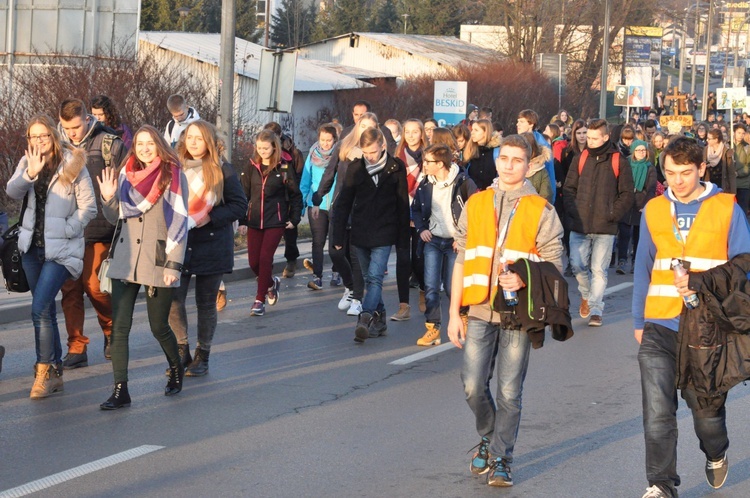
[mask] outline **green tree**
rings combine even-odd
[[[433,35],[456,36],[459,34],[462,21],[461,15],[463,2],[452,0],[407,0],[405,3],[406,14],[409,14],[408,22],[413,28],[413,32],[418,34]]]
[[[254,0],[237,0],[236,7],[236,36],[249,41],[257,43],[260,37],[260,33],[257,28],[256,8],[256,4]]]
[[[295,47],[311,41],[313,32],[316,15],[314,3],[306,7],[304,0],[282,0],[280,7],[272,17],[271,26],[271,42],[277,46],[290,47]]]
[[[389,33],[400,32],[401,22],[396,6],[393,0],[382,0],[376,8],[376,12],[372,19],[371,31],[381,33]]]
[[[356,31],[362,31],[366,30],[369,23],[370,8],[365,0],[338,0],[333,6],[330,18],[330,26],[325,28],[329,37]]]
[[[177,20],[179,16],[176,10],[176,0],[143,0],[141,7],[141,18],[140,29],[146,31],[167,31],[176,30],[178,25]]]

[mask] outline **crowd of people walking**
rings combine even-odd
[[[508,312],[531,292],[531,277],[549,280],[567,296],[567,277],[575,277],[580,298],[578,313],[592,328],[604,325],[604,295],[610,270],[635,276],[633,311],[643,386],[649,497],[676,496],[676,435],[665,435],[664,428],[674,426],[675,339],[683,301],[700,290],[689,277],[674,279],[668,262],[675,257],[691,272],[708,271],[750,251],[750,146],[746,133],[750,116],[723,125],[715,118],[688,129],[671,124],[663,129],[654,115],[615,126],[602,119],[575,119],[563,108],[547,122],[530,108],[517,113],[516,134],[507,135],[492,120],[492,109],[469,106],[465,121],[447,128],[432,119],[380,120],[367,101],[355,102],[347,129],[337,122],[320,124],[306,158],[276,122],[268,123],[254,138],[253,157],[245,164],[229,165],[219,134],[178,94],[165,103],[172,117],[163,132],[147,124],[133,132],[120,120],[115,104],[106,96],[96,96],[89,105],[74,98],[60,104],[58,123],[43,113],[28,120],[27,149],[5,190],[10,198],[21,202],[18,243],[31,292],[36,358],[31,398],[42,399],[63,390],[63,370],[88,366],[88,338],[83,332],[85,294],[92,303],[104,338],[104,357],[112,361],[114,388],[100,409],[115,410],[132,404],[128,386],[129,341],[135,303],[143,287],[150,329],[167,358],[165,396],[181,393],[185,377],[206,376],[219,311],[227,304],[223,276],[233,270],[235,232],[247,238],[248,262],[258,281],[249,316],[262,317],[282,298],[282,279],[273,272],[274,254],[284,239],[286,264],[280,277],[293,278],[298,270],[297,228],[306,214],[312,238],[312,255],[302,263],[311,273],[307,287],[314,292],[324,288],[326,243],[330,258],[330,285],[344,287],[336,308],[355,318],[353,338],[358,344],[387,335],[389,321],[412,320],[411,289],[417,288],[424,326],[414,333],[417,346],[439,346],[444,333],[463,353],[462,381],[481,441],[469,465],[473,474],[486,474],[490,486],[512,486],[513,450],[521,419],[521,396],[531,348],[541,346],[538,333]],[[720,487],[728,469],[724,403],[727,392],[715,393],[707,408],[705,399],[684,385],[683,394],[693,412],[711,486]],[[383,287],[393,246],[399,307],[389,316],[384,306]],[[191,353],[187,297],[191,277],[195,276],[196,347]],[[557,340],[573,335],[566,303],[560,320],[545,322]],[[63,356],[54,298],[61,290],[68,352]],[[450,310],[445,321],[440,306],[443,292]],[[489,388],[496,367],[497,394]]]

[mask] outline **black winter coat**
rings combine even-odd
[[[388,155],[384,169],[379,173],[377,186],[366,169],[364,158],[358,159],[349,165],[343,186],[333,208],[332,232],[329,244],[336,246],[344,246],[347,221],[351,213],[351,245],[368,248],[396,245],[400,248],[407,248],[410,240],[410,210],[405,166],[400,160]]]
[[[231,164],[225,162],[222,166],[224,181],[222,204],[214,205],[209,214],[210,221],[205,225],[191,229],[188,233],[187,247],[183,267],[183,272],[197,275],[208,275],[232,272],[234,260],[234,234],[233,223],[243,218],[247,210],[248,203],[239,180]]]
[[[646,179],[643,191],[634,191],[634,201],[633,206],[626,214],[621,221],[631,226],[639,226],[643,209],[648,201],[655,197],[657,178],[656,170],[652,165],[648,170]]]
[[[248,201],[247,215],[240,223],[251,228],[259,229],[285,227],[287,221],[291,221],[294,226],[298,225],[301,219],[302,205],[302,196],[296,180],[296,174],[292,171],[289,163],[283,160],[265,177],[261,173],[262,166],[257,165],[250,161],[242,168],[240,175],[240,181]]]
[[[690,273],[688,288],[698,293],[701,303],[696,309],[683,308],[679,325],[676,387],[680,389],[693,389],[700,397],[714,397],[727,393],[731,387],[750,378],[750,294],[750,283],[747,278],[750,267],[750,254],[741,254],[724,264],[703,272]]]
[[[480,146],[478,157],[473,158],[466,164],[466,171],[468,175],[474,182],[479,190],[484,190],[491,186],[492,182],[497,176],[497,169],[494,156],[495,147],[490,147]]]
[[[563,189],[563,197],[567,226],[570,230],[584,234],[616,234],[618,230],[618,223],[633,205],[634,199],[634,187],[631,169],[627,158],[621,156],[619,162],[619,176],[615,177],[611,162],[611,158],[615,150],[611,148],[597,157],[590,152],[580,177],[578,166],[580,155],[576,155],[572,160]]]

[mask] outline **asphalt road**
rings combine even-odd
[[[221,317],[211,354],[209,376],[186,380],[184,392],[172,398],[163,397],[165,358],[148,330],[144,304],[139,302],[131,342],[130,388],[133,406],[113,412],[101,412],[97,406],[109,396],[113,372],[101,355],[102,339],[90,311],[85,325],[92,338],[89,367],[65,373],[65,393],[42,401],[29,400],[34,352],[30,323],[16,322],[0,326],[0,341],[8,350],[0,378],[0,496],[22,496],[6,491],[35,482],[39,497],[159,496],[286,497],[296,496],[437,497],[497,496],[510,497],[641,497],[647,485],[645,478],[639,377],[630,314],[630,287],[607,296],[603,328],[590,329],[576,316],[576,336],[562,344],[548,339],[543,349],[533,351],[523,399],[523,413],[513,468],[515,487],[493,490],[468,472],[469,449],[479,441],[460,381],[461,351],[449,348],[419,361],[394,366],[391,362],[425,350],[414,345],[422,330],[422,320],[415,308],[410,322],[389,322],[389,335],[357,346],[353,341],[354,319],[335,309],[341,290],[309,291],[305,286],[309,273],[304,270],[293,279],[284,279],[280,302],[262,317],[249,317],[254,280],[229,284],[230,303]],[[679,412],[681,497],[750,497],[750,448],[745,429],[750,423],[750,400],[747,387],[737,386],[730,395],[728,415],[731,442],[729,479],[723,489],[715,492],[704,482],[703,461],[684,402]],[[396,310],[395,269],[392,265],[384,292],[388,311]],[[609,287],[632,282],[632,276],[611,276]],[[579,303],[573,284],[571,295],[575,307]]]

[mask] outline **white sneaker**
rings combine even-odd
[[[345,311],[349,309],[351,302],[351,298],[352,292],[350,289],[346,288],[341,299],[338,304],[338,310]]]
[[[662,491],[658,486],[654,485],[647,488],[646,493],[641,498],[669,498],[667,494]]]
[[[351,299],[351,303],[347,313],[348,316],[359,316],[362,311],[362,306],[360,301],[355,299]]]

